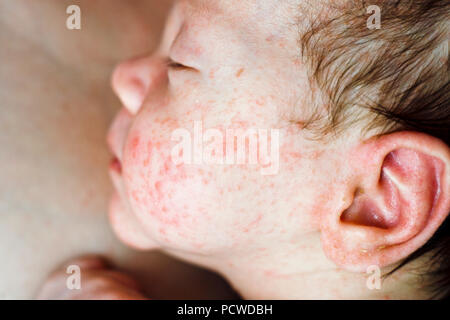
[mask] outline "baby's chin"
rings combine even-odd
[[[147,250],[158,249],[160,246],[146,235],[139,222],[134,215],[124,203],[116,191],[111,198],[109,208],[109,220],[115,234],[121,242],[134,249],[139,250]]]

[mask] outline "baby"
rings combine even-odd
[[[397,1],[371,1],[374,14],[380,13],[380,26],[370,27],[371,14],[365,1],[299,0],[186,0],[177,2],[169,19],[162,42],[156,53],[121,63],[113,73],[113,87],[124,106],[111,127],[108,142],[115,156],[110,171],[116,190],[110,204],[110,221],[118,237],[132,247],[144,250],[160,249],[173,256],[218,272],[246,299],[386,299],[448,297],[450,182],[448,47],[450,4],[447,0]],[[85,258],[71,263],[80,265],[84,276],[81,290],[67,290],[64,276],[53,276],[42,290],[41,298],[144,298],[135,283],[124,275],[108,269],[98,258]]]

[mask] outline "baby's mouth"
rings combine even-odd
[[[123,184],[122,175],[122,166],[120,160],[116,157],[111,160],[109,167],[109,174],[114,187],[117,192],[120,196],[121,199],[125,199],[126,192]]]
[[[115,118],[109,130],[107,137],[107,143],[114,157],[110,163],[110,167],[114,172],[121,173],[122,169],[121,161],[123,156],[123,148],[125,144],[127,137],[130,126],[131,128],[132,120],[131,116],[126,109],[122,109],[119,113]]]
[[[111,170],[119,174],[121,174],[122,170],[122,166],[120,160],[116,157],[115,157],[111,160],[110,165],[110,170]]]

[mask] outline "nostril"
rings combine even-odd
[[[117,66],[112,75],[111,82],[114,91],[121,101],[131,114],[135,114],[137,113],[145,98],[146,90],[146,83],[143,82],[147,79],[142,79],[140,72],[140,65],[132,61],[127,61]]]
[[[114,71],[111,78],[113,89],[127,110],[133,115],[137,114],[143,103],[148,93],[156,89],[156,84],[165,82],[159,80],[167,75],[164,66],[165,66],[161,58],[149,57],[143,57],[130,60],[128,60],[118,65]]]
[[[145,98],[145,86],[143,82],[139,79],[135,77],[130,77],[132,78],[124,79],[122,83],[119,83],[117,90],[118,95],[123,104],[128,110],[132,114],[136,114],[139,110]]]

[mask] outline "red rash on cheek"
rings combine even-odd
[[[136,159],[136,158],[138,154],[137,150],[139,146],[140,141],[140,137],[139,136],[135,136],[132,140],[130,146],[133,158]]]
[[[258,225],[261,221],[263,216],[260,212],[253,222],[251,222],[248,226],[243,229],[244,234],[245,233],[247,233],[251,230],[258,226]]]
[[[169,227],[177,227],[189,225],[189,221],[193,219],[198,210],[192,209],[192,203],[186,203],[187,199],[192,202],[189,192],[190,193],[199,189],[192,189],[192,185],[199,186],[199,179],[203,185],[209,184],[208,175],[204,176],[200,174],[193,175],[188,175],[185,165],[181,164],[177,165],[173,162],[171,155],[171,149],[172,145],[170,141],[164,142],[157,140],[152,136],[145,139],[136,134],[130,138],[127,150],[128,155],[126,165],[128,169],[126,174],[129,190],[129,197],[139,209],[144,219],[146,215],[154,219],[165,228]]]
[[[280,147],[280,157],[283,163],[293,163],[305,160],[314,161],[314,162],[318,161],[320,157],[324,154],[324,150],[320,150],[308,148],[299,149],[301,148],[292,141],[288,141]]]
[[[148,167],[150,163],[151,159],[151,156],[153,152],[153,146],[151,142],[148,142],[147,145],[147,156],[144,161],[143,163],[144,167]]]

